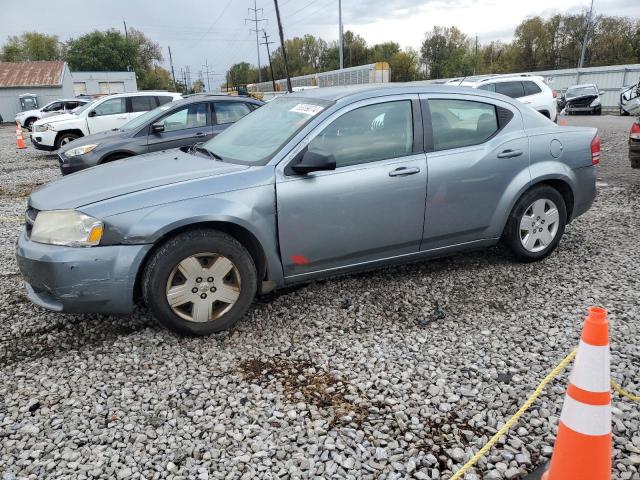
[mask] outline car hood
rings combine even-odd
[[[582,102],[583,101],[589,100],[593,100],[599,97],[599,95],[595,94],[588,94],[584,95],[581,95],[574,97],[569,98],[571,99],[566,99],[566,103],[573,103],[578,101]]]
[[[16,114],[16,117],[24,117],[32,115],[38,115],[40,114],[40,110],[38,109],[30,109],[32,110],[22,111]]]
[[[177,150],[168,150],[160,152],[133,157],[84,170],[61,178],[38,189],[30,195],[29,205],[39,210],[72,209],[135,192],[207,177],[221,176],[248,169],[250,167],[220,162],[200,155],[194,155]],[[222,181],[218,193],[226,190]]]
[[[97,144],[101,146],[109,141],[126,138],[133,132],[129,131],[125,131],[116,129],[106,131],[93,134],[74,140],[72,144],[67,144],[59,150],[59,153],[64,153],[69,150],[81,146],[92,144]]]
[[[61,122],[67,120],[74,120],[78,118],[76,115],[72,114],[64,113],[65,114],[54,115],[56,116],[48,117],[44,118],[38,121],[39,124],[50,123],[56,123]]]

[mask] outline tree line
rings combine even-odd
[[[344,67],[350,67],[382,61],[390,63],[391,81],[407,81],[465,76],[476,74],[518,72],[570,68],[577,67],[585,32],[590,28],[584,66],[592,66],[640,63],[640,20],[629,17],[596,16],[589,25],[586,12],[578,14],[557,14],[547,18],[538,16],[527,18],[516,27],[513,40],[509,42],[495,41],[482,43],[455,27],[436,26],[426,34],[419,49],[404,48],[392,41],[369,45],[363,37],[351,31],[344,32]],[[63,43],[55,36],[31,32],[18,36],[10,36],[0,50],[0,61],[66,60],[73,71],[135,71],[140,89],[170,89],[185,92],[187,87],[180,80],[173,84],[170,73],[160,65],[164,58],[159,44],[135,28],[129,28],[127,36],[116,30],[94,31]],[[339,47],[337,41],[328,42],[311,34],[285,40],[291,77],[339,69]],[[231,86],[258,82],[258,69],[246,61],[231,65],[225,76]],[[284,60],[280,46],[272,54],[272,67],[276,79],[284,78]],[[270,65],[264,65],[261,72],[263,81],[271,81]],[[203,91],[204,85],[200,79],[193,82],[191,91]]]

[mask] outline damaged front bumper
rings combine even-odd
[[[152,245],[121,245],[80,248],[41,244],[31,241],[23,231],[17,242],[16,254],[18,266],[24,278],[28,300],[49,310],[78,313],[128,313],[134,308],[134,290],[137,273],[147,252],[151,249]]]

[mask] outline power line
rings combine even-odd
[[[255,27],[254,29],[250,29],[251,32],[255,32],[256,36],[257,57],[258,65],[258,81],[262,82],[261,68],[260,61],[260,53],[259,30],[260,30],[259,26],[260,22],[266,22],[267,20],[263,18],[258,19],[258,11],[262,15],[264,15],[264,10],[261,8],[257,8],[256,0],[254,0],[254,8],[249,8],[247,12],[253,12],[253,19],[249,18],[245,18],[245,23],[249,21],[254,23]]]

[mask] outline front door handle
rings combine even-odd
[[[393,177],[398,176],[406,176],[416,174],[420,172],[420,168],[416,167],[400,167],[389,172],[389,176]]]
[[[205,132],[197,132],[195,135],[195,137],[203,137],[207,135]]]
[[[117,117],[117,119],[121,119],[123,120],[129,118],[126,116],[119,116],[121,117]]]
[[[520,150],[515,150],[507,149],[497,155],[498,158],[512,158],[520,156],[524,153]]]

